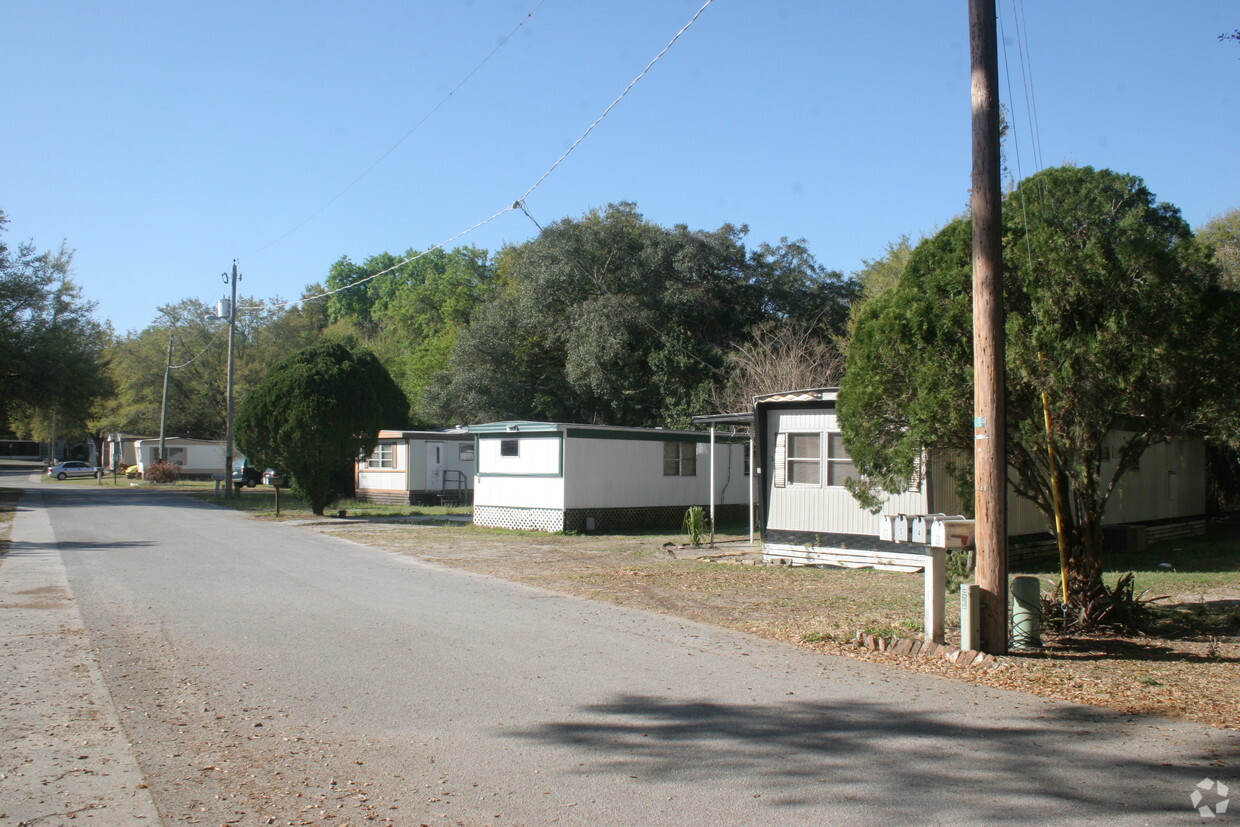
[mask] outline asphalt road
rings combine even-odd
[[[285,525],[265,523],[179,496],[88,485],[38,482],[9,474],[0,484],[27,488],[0,571],[0,702],[5,710],[0,775],[0,824],[461,824],[466,825],[1199,823],[1189,797],[1202,779],[1223,779],[1240,799],[1238,734],[1199,725],[1131,717],[823,656],[682,620],[576,599],[436,566]]]

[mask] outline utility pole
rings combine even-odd
[[[161,462],[167,460],[166,447],[166,429],[168,394],[171,365],[173,349],[174,335],[170,333],[168,347],[165,372],[163,383],[161,409],[159,456]]]
[[[234,348],[236,313],[237,283],[239,279],[236,260],[233,261],[231,283],[231,298],[227,315],[229,325],[226,390],[226,446],[224,476],[224,499],[232,498],[234,490],[232,484],[234,399],[233,394]],[[228,274],[224,274],[224,280],[228,281]]]
[[[983,651],[995,655],[1007,653],[1007,545],[1006,500],[1007,486],[1005,400],[1006,379],[1002,265],[998,79],[995,0],[969,0],[969,24],[971,63],[972,137],[972,287],[973,291],[975,508],[977,553],[977,581],[980,588],[980,638]]]

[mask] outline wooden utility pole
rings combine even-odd
[[[973,292],[975,496],[977,559],[977,581],[980,588],[980,638],[983,651],[993,654],[1006,654],[1008,642],[1007,599],[1007,528],[1006,523],[1005,332],[1003,303],[998,81],[995,0],[969,0],[972,120],[972,178],[971,207],[973,224],[972,251]]]
[[[166,432],[167,410],[169,383],[174,340],[174,335],[170,333],[167,354],[166,365],[162,392],[159,449],[159,460],[162,462],[167,460],[166,445]]]
[[[224,493],[225,500],[235,495],[232,483],[232,473],[234,442],[233,424],[234,416],[233,378],[234,366],[234,342],[237,310],[236,305],[238,274],[236,259],[232,264],[231,284],[231,297],[227,318],[229,326],[228,335],[226,390],[226,433],[224,481],[225,488]],[[224,274],[225,282],[229,281],[228,274]]]

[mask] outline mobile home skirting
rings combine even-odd
[[[770,561],[783,560],[795,565],[835,564],[842,555],[846,557],[853,553],[878,557],[902,551],[907,554],[921,547],[910,544],[894,544],[878,540],[877,536],[769,529],[763,532],[764,558]],[[1204,535],[1207,527],[1207,517],[1202,515],[1131,522],[1117,525],[1144,526],[1148,543],[1179,538]],[[1008,558],[1010,564],[1054,559],[1059,552],[1053,534],[1044,532],[1009,537]]]
[[[583,532],[587,530],[610,532],[637,529],[662,529],[677,530],[681,528],[688,505],[614,508],[552,509],[497,506],[475,506],[473,513],[473,524],[519,530]],[[746,520],[748,504],[716,505],[716,522]],[[593,528],[587,521],[593,518]]]

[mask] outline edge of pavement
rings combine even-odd
[[[0,697],[4,707],[0,719],[0,741],[5,747],[0,762],[0,817],[13,824],[64,823],[64,819],[120,827],[138,822],[162,823],[101,673],[73,595],[41,492],[27,486],[19,501],[11,529],[8,553],[0,558]]]

